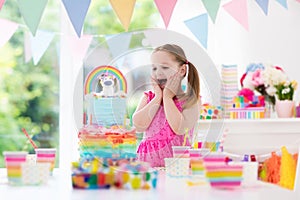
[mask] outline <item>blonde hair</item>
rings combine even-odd
[[[183,97],[186,101],[183,108],[187,108],[193,105],[197,102],[200,97],[200,81],[197,69],[196,68],[192,63],[188,61],[184,52],[182,48],[177,45],[173,44],[165,44],[154,49],[154,53],[158,51],[164,51],[169,53],[174,56],[176,63],[177,61],[180,65],[180,66],[184,64],[188,64],[188,78],[187,76],[188,83],[187,88],[187,92]]]

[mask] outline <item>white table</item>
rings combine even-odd
[[[209,200],[220,199],[224,200],[228,199],[251,200],[261,199],[265,200],[266,199],[278,200],[284,199],[293,200],[300,199],[300,195],[298,195],[294,192],[280,187],[278,186],[258,181],[255,185],[232,190],[226,190],[212,189],[209,185],[187,186],[186,181],[181,179],[177,179],[165,177],[162,171],[160,175],[157,189],[151,190],[137,190],[133,191],[116,189],[104,190],[81,190],[72,188],[70,171],[55,170],[47,185],[41,186],[11,186],[7,184],[6,171],[5,169],[0,169],[0,199],[9,200],[22,200],[26,199],[31,200],[58,200],[95,199],[117,199],[119,200],[128,199],[132,200],[137,199],[161,199],[165,200],[170,199],[178,199],[182,200],[187,199],[191,200],[194,199],[204,199]]]

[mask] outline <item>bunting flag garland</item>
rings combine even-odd
[[[286,0],[275,0],[280,4],[285,8],[288,9],[287,2]]]
[[[51,32],[38,30],[36,36],[34,37],[30,35],[31,47],[33,59],[34,65],[37,65],[43,55],[48,48],[50,44],[54,37],[54,33]]]
[[[0,9],[1,11],[3,4],[4,6],[5,1],[6,0],[0,0]]]
[[[234,0],[224,5],[223,6],[224,9],[237,21],[248,31],[249,30],[248,19],[248,15],[247,0]]]
[[[255,0],[260,7],[263,11],[266,16],[268,14],[268,10],[269,0]]]
[[[163,0],[154,0],[155,3],[162,17],[166,28],[168,27],[170,20],[171,17],[174,9],[177,2],[177,0],[167,0],[169,1]]]
[[[7,42],[12,36],[15,33],[19,26],[18,24],[5,19],[0,19],[0,27],[4,27],[6,28],[2,28],[4,29],[0,31],[0,47],[4,46]]]
[[[119,34],[112,36],[107,36],[106,38],[106,42],[113,57],[114,58],[116,58],[120,56],[126,52],[128,50],[130,43],[132,35],[132,33],[121,33],[123,34]],[[122,41],[121,43],[119,42]]]
[[[136,1],[137,0],[110,0],[111,5],[119,19],[122,25],[127,32],[131,21],[132,16]]]
[[[208,14],[213,22],[214,24],[216,19],[216,18],[220,4],[220,1],[222,0],[202,0],[202,2],[208,13]]]
[[[184,22],[186,26],[187,26],[200,42],[204,48],[205,47],[207,49],[208,30],[208,16],[207,14],[204,14],[200,15],[191,19],[187,20]]]
[[[32,34],[35,36],[36,32],[42,16],[48,0],[38,0],[40,1],[32,0],[17,0],[19,8],[24,20]]]
[[[185,21],[184,23],[197,38],[203,46],[207,49],[208,29],[208,25],[207,14],[208,14],[214,24],[218,13],[221,1],[222,0],[201,0],[207,12],[207,13],[196,17]],[[26,24],[33,36],[35,36],[46,6],[49,0],[41,0],[37,1],[33,0],[17,0],[18,6],[22,16]],[[80,38],[85,18],[92,0],[61,0],[65,8],[69,18],[78,37]],[[247,0],[232,0],[222,6],[226,12],[230,15],[248,31],[249,29]],[[136,2],[136,0],[109,0],[112,7],[119,19],[123,27],[128,31]],[[166,29],[168,26],[174,10],[178,0],[154,0],[156,6],[164,22]],[[0,20],[1,27],[5,27],[5,30],[0,32],[0,47],[6,43],[18,28],[18,24],[12,23],[6,20]],[[255,0],[259,7],[261,8],[265,15],[268,15],[269,0]],[[284,8],[288,9],[287,0],[275,0]],[[126,50],[130,44],[126,43],[130,40],[131,35],[123,36],[126,39],[124,44]],[[110,47],[113,57],[115,57],[117,49],[113,43]],[[1,10],[6,1],[7,0],[0,0],[0,10]],[[27,52],[25,61],[29,61],[31,57]],[[147,46],[149,41],[144,38],[143,45]],[[35,56],[35,63],[39,61],[39,56]],[[25,48],[30,49],[27,43]],[[295,0],[295,1],[300,3],[300,0]]]
[[[70,20],[77,35],[79,38],[81,35],[82,29],[84,21],[85,18],[91,2],[91,0],[62,0],[63,3],[68,15]]]
[[[73,36],[66,37],[67,43],[69,46],[70,51],[72,52],[72,56],[75,60],[77,62],[82,62],[90,45],[92,41],[93,37],[92,35],[82,35],[80,38]]]

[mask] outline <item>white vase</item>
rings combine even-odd
[[[294,101],[288,100],[279,100],[277,99],[275,104],[275,108],[277,113],[277,116],[280,118],[290,118],[294,116],[294,113],[295,105]]]

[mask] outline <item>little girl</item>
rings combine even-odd
[[[190,139],[194,127],[200,115],[200,86],[198,72],[194,65],[188,61],[182,48],[173,44],[166,44],[155,49],[151,55],[152,69],[152,81],[153,91],[145,92],[133,116],[133,123],[138,132],[144,132],[144,137],[137,150],[137,156],[139,160],[148,162],[154,167],[164,166],[164,158],[169,157],[173,157],[172,146],[182,146],[184,142],[185,132],[189,130]],[[182,91],[181,82],[186,75],[188,80],[187,92]],[[185,145],[190,145],[188,141]]]

